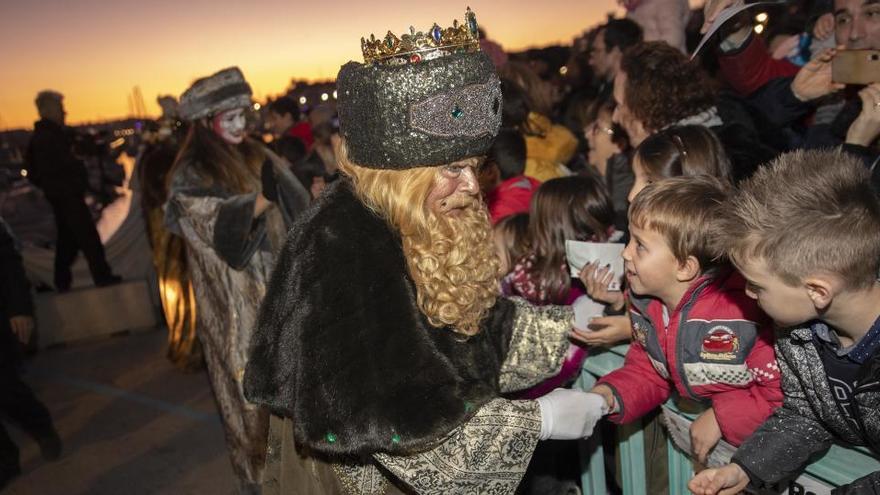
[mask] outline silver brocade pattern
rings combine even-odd
[[[497,112],[501,98],[500,87],[493,81],[483,84],[475,84],[437,95],[410,106],[410,124],[413,129],[435,136],[445,138],[460,136],[477,138],[494,134],[496,130],[493,118],[493,106]]]
[[[507,495],[515,492],[529,462],[540,435],[541,425],[540,409],[536,401],[514,401],[496,398],[479,409],[471,420],[455,429],[434,448],[424,452],[405,456],[394,456],[386,454],[375,454],[376,461],[419,495],[470,494],[478,495],[487,494]],[[338,464],[333,467],[347,495],[384,495],[402,493],[387,481],[375,464],[355,466]]]
[[[248,358],[247,354],[259,307],[276,260],[274,253],[258,248],[244,267],[234,269],[215,251],[214,234],[221,206],[236,199],[243,204],[253,204],[256,194],[235,196],[217,191],[203,185],[192,171],[192,164],[185,160],[173,179],[166,210],[166,224],[180,234],[187,243],[187,260],[196,300],[197,314],[197,331],[205,357],[208,373],[225,431],[226,443],[234,471],[239,478],[253,482],[261,481],[268,426],[268,411],[251,403],[244,398],[241,381]],[[260,226],[254,225],[250,231],[255,239]]]
[[[437,447],[428,451],[408,456],[375,455],[376,460],[420,495],[471,494],[476,495],[505,495],[514,493],[526,470],[540,435],[541,425],[541,414],[537,401],[513,401],[502,399],[495,399],[480,408],[472,419],[455,430]]]
[[[494,66],[484,53],[459,54],[403,65],[360,64],[352,61],[343,66],[337,79],[339,117],[341,133],[346,140],[351,161],[360,165],[375,168],[400,169],[447,164],[470,157],[484,155],[489,149],[500,126],[502,111],[500,85]],[[417,110],[418,128],[412,122],[412,109],[425,104],[433,98],[452,106],[447,108],[449,115],[438,109],[429,111],[427,115]],[[456,98],[460,98],[458,118],[451,114],[456,110]],[[484,89],[475,91],[475,84]]]
[[[514,493],[531,458],[541,430],[540,409],[536,401],[513,401],[498,398],[489,402],[477,410],[472,418],[452,431],[429,450],[409,455],[375,454],[375,463],[358,464],[333,464],[332,470],[341,489],[348,495],[399,495],[403,494],[385,477],[378,464],[420,495],[471,494],[477,495]],[[574,312],[567,306],[534,306],[519,298],[511,298],[517,306],[507,358],[502,366],[501,386],[505,391],[526,388],[556,373],[561,365],[569,345],[566,337],[571,327]],[[263,484],[264,494],[277,495],[288,493],[320,493],[303,488],[309,486],[302,473],[316,462],[296,454],[292,440],[291,421],[286,418],[283,422],[286,431],[270,428],[267,468],[269,480]],[[287,460],[282,460],[280,452],[287,448]],[[317,480],[319,475],[308,477]],[[338,493],[330,490],[321,493]],[[281,421],[275,418],[275,426]]]
[[[500,385],[503,392],[509,392],[526,389],[556,374],[561,368],[570,345],[567,337],[572,328],[574,316],[571,306],[534,306],[519,298],[511,298],[517,307],[508,355],[501,368]]]
[[[381,495],[386,494],[390,482],[384,477],[375,464],[357,465],[333,464],[333,470],[339,478],[340,483],[347,495]]]

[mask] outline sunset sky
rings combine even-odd
[[[32,100],[38,90],[50,88],[64,93],[69,124],[123,117],[129,114],[128,96],[135,85],[140,87],[149,114],[158,114],[157,94],[179,95],[193,79],[238,64],[251,84],[257,100],[283,92],[292,78],[333,79],[340,65],[349,60],[360,60],[359,37],[372,33],[381,36],[389,29],[401,34],[412,24],[419,30],[427,30],[434,21],[445,27],[455,18],[462,20],[468,2],[382,1],[336,1],[310,2],[283,0],[0,0],[0,129],[31,127],[37,116]],[[481,26],[508,50],[570,42],[574,36],[616,11],[616,0],[469,0]]]

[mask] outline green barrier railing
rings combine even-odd
[[[880,469],[880,461],[865,448],[833,445],[826,454],[807,467],[803,475],[789,484],[784,493],[797,494],[812,493],[818,495],[830,492],[832,488],[846,484]],[[643,427],[641,422],[637,421],[631,424],[620,426],[617,430],[617,444],[620,454],[620,471],[621,489],[625,495],[647,495]],[[598,431],[595,435],[581,444],[581,484],[584,495],[605,495],[606,484],[602,444]],[[592,352],[582,365],[582,372],[575,386],[588,391],[598,378],[622,366],[629,345],[621,345],[605,350]],[[669,491],[671,495],[688,494],[687,484],[693,475],[692,459],[668,438],[667,444]],[[678,411],[672,399],[665,405],[669,409],[693,420],[695,415]]]

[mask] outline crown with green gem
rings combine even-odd
[[[362,38],[361,42],[364,59],[367,64],[375,63],[390,64],[417,63],[425,60],[429,60],[456,53],[471,53],[479,51],[479,37],[477,19],[469,6],[466,11],[464,24],[459,24],[458,20],[454,20],[452,26],[444,29],[435,23],[428,32],[416,32],[414,27],[410,26],[410,33],[404,34],[399,37],[389,31],[383,39],[377,39],[372,33],[369,39]]]

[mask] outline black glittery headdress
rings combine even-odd
[[[468,7],[465,24],[442,29],[435,24],[427,34],[413,30],[399,38],[390,32],[384,39],[361,39],[365,63],[349,62],[342,67],[337,78],[338,108],[341,133],[346,140],[349,156],[355,164],[373,168],[400,169],[447,164],[466,158],[485,154],[493,142],[501,123],[501,98],[500,83],[491,60],[480,51],[476,19]]]

